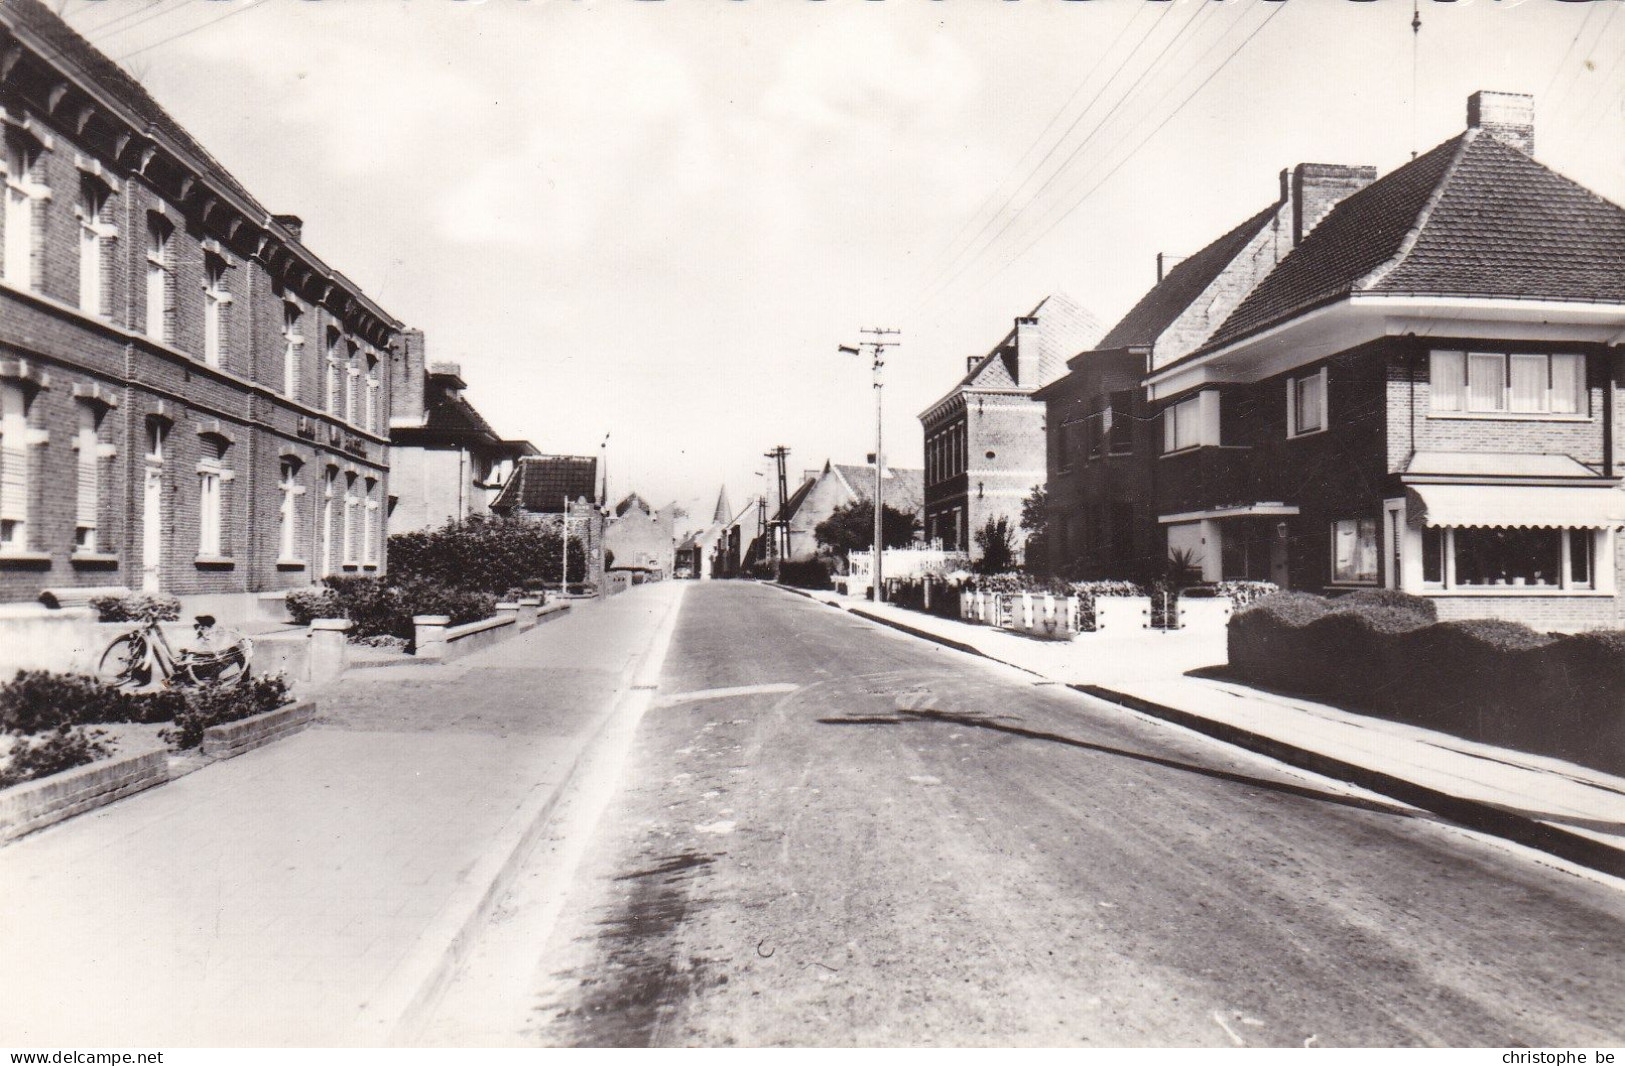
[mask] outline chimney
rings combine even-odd
[[[971,355],[966,358],[966,374],[972,372],[983,357],[979,355]]]
[[[397,376],[394,391],[391,424],[404,426],[420,426],[425,422],[426,350],[425,336],[422,330],[410,329],[401,333],[401,373]]]
[[[1158,253],[1156,258],[1157,270],[1157,283],[1163,281],[1169,271],[1170,271],[1187,257],[1181,256],[1176,256],[1165,253]]]
[[[1534,100],[1532,95],[1489,91],[1477,91],[1468,98],[1467,113],[1467,126],[1471,129],[1483,129],[1499,140],[1527,155],[1534,153]]]
[[[300,216],[292,214],[277,214],[272,216],[274,222],[290,233],[297,240],[301,240],[303,220]]]
[[[1342,199],[1372,183],[1376,177],[1376,168],[1372,166],[1351,166],[1331,164],[1304,163],[1296,166],[1291,173],[1290,198],[1292,202],[1293,226],[1293,242],[1295,248]]]
[[[1023,388],[1036,388],[1040,386],[1039,374],[1041,351],[1038,329],[1039,321],[1037,317],[1020,317],[1015,320],[1016,384]]]

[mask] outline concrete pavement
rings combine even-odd
[[[600,822],[557,922],[537,936],[524,898],[505,901],[480,946],[524,954],[523,964],[491,968],[532,978],[465,989],[447,1002],[506,1005],[511,1027],[487,1042],[553,1045],[1276,1045],[1611,1046],[1625,1040],[1617,1006],[1625,996],[1625,894],[1538,862],[1418,810],[1115,707],[1042,678],[936,646],[775,590],[736,581],[692,585],[652,707],[644,716],[623,785]],[[450,1018],[436,1030],[453,1045],[463,1038]]]
[[[674,624],[683,586],[647,585],[444,667],[355,671],[321,693],[322,721],[306,732],[26,839],[0,851],[0,945],[0,1045],[241,1046],[381,1044],[430,996],[469,927],[489,905],[584,751],[606,721],[662,626]]]
[[[1482,830],[1616,876],[1625,876],[1625,779],[1561,760],[1504,749],[1409,725],[1218,679],[1188,676],[1185,671],[1226,662],[1225,634],[1145,632],[1110,638],[1085,636],[1074,642],[1042,641],[1000,630],[818,591],[814,598],[929,639],[979,654],[1304,768],[1358,784]]]

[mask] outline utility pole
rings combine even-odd
[[[766,458],[775,460],[778,488],[778,509],[769,524],[772,528],[773,555],[776,560],[781,560],[787,556],[790,550],[788,524],[782,513],[787,499],[787,484],[786,461],[791,449],[779,444],[764,454]]]
[[[901,335],[901,329],[874,327],[859,330],[870,339],[862,340],[858,347],[842,345],[837,349],[844,354],[861,355],[860,348],[868,348],[871,356],[875,399],[875,462],[872,597],[876,603],[883,602],[884,594],[883,577],[883,517],[884,507],[882,482],[884,467],[882,424],[882,374],[885,350],[900,345],[900,340],[890,339]]]
[[[570,504],[569,495],[565,494],[563,498],[563,510],[561,514],[561,598],[568,598],[568,555]]]

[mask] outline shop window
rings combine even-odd
[[[1464,588],[1498,586],[1556,586],[1560,584],[1563,531],[1552,529],[1496,528],[1462,528],[1452,530],[1455,586]]]

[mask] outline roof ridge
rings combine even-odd
[[[1485,131],[1471,128],[1453,138],[1458,141],[1453,157],[1438,179],[1418,213],[1413,224],[1389,259],[1353,281],[1349,292],[1366,290],[1378,284],[1407,258],[1430,221],[1450,182],[1460,167],[1470,148]],[[1390,173],[1397,174],[1402,167]]]

